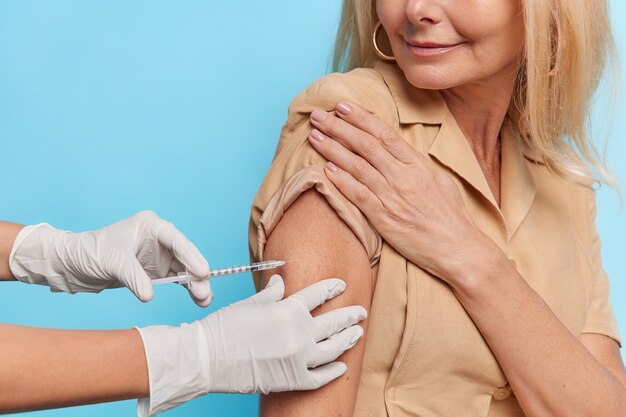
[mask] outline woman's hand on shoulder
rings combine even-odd
[[[466,209],[458,188],[450,176],[435,167],[432,163],[412,147],[388,124],[353,103],[341,102],[336,105],[336,115],[317,110],[311,114],[311,122],[315,127],[308,136],[312,146],[329,161],[326,166],[326,174],[339,190],[361,210],[384,239],[409,260],[451,284],[457,279],[462,279],[467,266],[475,262],[476,252],[482,245],[488,248],[495,244],[474,225]]]

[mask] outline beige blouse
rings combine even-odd
[[[251,256],[254,261],[263,259],[263,250],[268,238],[286,210],[302,192],[314,187],[322,194],[360,240],[371,262],[374,288],[365,354],[354,416],[473,416],[514,417],[523,414],[496,359],[481,334],[448,286],[401,256],[379,236],[359,210],[344,197],[325,176],[323,166],[326,161],[308,144],[309,113],[315,109],[332,111],[338,101],[345,99],[359,104],[384,120],[397,130],[405,140],[453,178],[476,225],[501,247],[533,289],[538,292],[573,334],[599,333],[619,341],[619,334],[608,298],[608,282],[600,261],[600,245],[594,224],[595,194],[590,188],[570,183],[556,176],[529,156],[514,128],[506,122],[501,132],[502,144],[501,208],[496,202],[471,148],[438,92],[417,89],[407,82],[401,70],[394,64],[380,62],[372,69],[358,69],[346,74],[332,74],[315,82],[293,101],[271,166],[253,202],[249,234]]]

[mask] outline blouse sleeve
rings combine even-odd
[[[621,347],[621,339],[617,323],[609,298],[609,283],[607,275],[602,266],[601,259],[601,247],[599,237],[595,227],[596,205],[594,192],[590,192],[589,203],[591,242],[590,254],[592,262],[592,269],[593,273],[587,318],[581,333],[592,333],[605,335],[615,340]]]
[[[265,246],[272,232],[287,210],[303,192],[313,188],[323,196],[338,215],[349,227],[363,246],[372,266],[376,264],[379,258],[382,245],[381,237],[372,227],[365,216],[327,178],[324,171],[325,159],[314,150],[307,139],[312,126],[309,121],[309,114],[316,109],[332,112],[336,103],[342,100],[350,100],[362,106],[373,113],[375,108],[388,108],[380,105],[381,100],[388,100],[381,93],[367,88],[363,81],[375,76],[365,70],[363,74],[331,74],[314,83],[295,99],[289,107],[288,119],[283,127],[272,164],[253,201],[249,226],[249,239],[250,255],[253,262],[263,260]],[[255,275],[255,285],[258,290],[261,286],[259,275]],[[393,123],[393,115],[378,115]],[[377,83],[375,78],[369,81]]]

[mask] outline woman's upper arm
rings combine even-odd
[[[580,338],[581,342],[593,356],[619,380],[626,389],[626,372],[620,352],[619,344],[616,341],[609,337],[601,334],[587,333],[583,333]]]
[[[322,195],[312,189],[302,194],[289,208],[271,234],[265,248],[265,259],[282,259],[291,261],[278,271],[285,278],[286,296],[312,283],[326,278],[335,277],[343,279],[348,286],[343,294],[314,310],[314,315],[339,307],[351,305],[362,305],[369,310],[372,293],[372,284],[370,262],[362,245],[347,225],[341,220]],[[295,416],[351,416],[353,412],[358,386],[365,345],[363,337],[354,348],[342,355],[339,359],[348,365],[348,371],[341,377],[316,391],[277,393],[264,396],[261,401],[261,415],[286,417]],[[271,275],[271,272],[263,276],[264,285]],[[367,332],[367,320],[360,323]]]

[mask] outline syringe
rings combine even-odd
[[[218,276],[235,274],[259,271],[277,268],[286,264],[286,261],[278,260],[271,260],[267,261],[264,261],[243,265],[212,270],[210,272],[208,278],[212,278]],[[190,281],[202,279],[194,276],[185,271],[179,273],[175,276],[153,279],[152,284],[159,284],[176,282],[180,284],[188,283]]]

